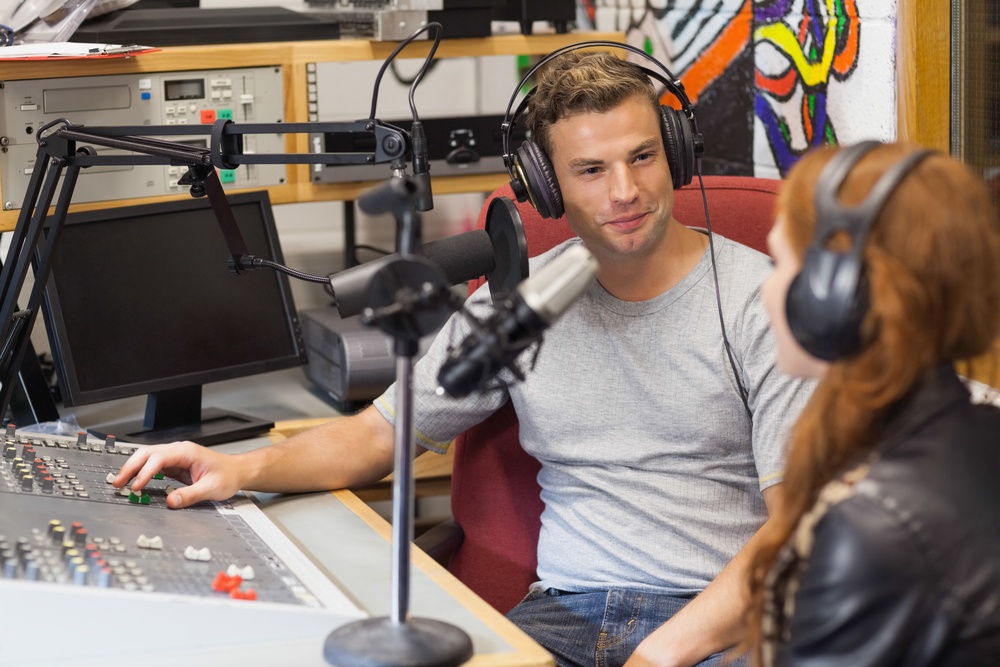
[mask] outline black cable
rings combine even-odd
[[[357,250],[359,249],[366,250],[377,253],[381,255],[387,255],[392,254],[393,251],[366,244],[355,244],[354,248]]]
[[[710,248],[711,264],[713,273],[719,318],[724,345],[729,362],[732,368],[739,393],[751,424],[753,420],[753,415],[749,405],[749,394],[742,381],[738,367],[727,335],[721,298],[721,293],[717,269],[714,241],[709,212],[707,198],[702,176],[700,161],[697,162],[697,174],[703,201]]]
[[[239,263],[239,270],[251,270],[258,269],[262,267],[268,267],[290,276],[304,281],[325,284],[329,285],[330,280],[328,276],[320,276],[301,272],[273,261],[257,257],[253,255],[247,255],[240,258]],[[229,262],[234,263],[232,257]]]
[[[390,71],[398,84],[405,86],[410,86],[415,83],[420,73],[419,70],[417,73],[410,77],[403,76],[398,70],[397,63],[393,61],[390,66]],[[440,61],[436,60],[433,60],[427,69],[427,73],[431,72],[437,66]]]
[[[429,65],[433,58],[441,39],[443,26],[437,22],[432,22],[423,26],[406,39],[399,43],[383,63],[378,72],[373,89],[373,94],[369,118],[376,118],[377,101],[381,80],[386,70],[398,54],[417,37],[430,29],[435,28],[435,35],[433,45],[427,56],[423,65],[414,80],[409,93],[409,102],[414,120],[418,120],[417,114],[413,100],[413,91],[427,70]]]

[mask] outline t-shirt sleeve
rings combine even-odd
[[[770,270],[765,258],[761,255],[755,266],[749,267],[747,278],[757,287],[750,292],[735,324],[736,334],[740,342],[739,363],[742,367],[742,379],[748,394],[748,403],[753,416],[752,443],[754,458],[761,490],[768,488],[782,480],[789,437],[792,428],[811,394],[814,385],[813,381],[791,378],[776,367],[776,344],[769,317],[763,304],[760,286]]]

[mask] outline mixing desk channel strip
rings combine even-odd
[[[136,445],[97,440],[82,433],[76,437],[28,433],[7,427],[0,462],[0,566],[3,579],[88,589],[96,588],[220,599],[273,603],[325,609],[347,616],[365,615],[266,516],[248,497],[238,497],[229,502],[206,502],[181,510],[168,510],[165,500],[171,481],[155,478],[141,493],[115,489],[109,482]]]

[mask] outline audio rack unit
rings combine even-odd
[[[284,121],[284,90],[281,66],[275,66],[22,80],[0,81],[0,197],[4,210],[20,209],[35,165],[38,129],[61,117],[79,125],[136,127],[164,125],[209,125],[223,117],[237,122],[274,123]],[[185,167],[153,165],[103,165],[82,170],[73,194],[74,203],[138,198],[187,193],[188,188],[177,182],[185,174]],[[223,188],[258,188],[286,183],[286,165],[261,164],[220,171]],[[248,136],[244,152],[281,153],[286,148],[283,134]],[[207,136],[169,136],[169,139],[207,147]],[[101,147],[96,150],[101,155],[127,154],[123,151]]]

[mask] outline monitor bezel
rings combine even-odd
[[[287,353],[269,359],[155,379],[95,389],[81,389],[77,365],[69,345],[65,314],[56,287],[58,267],[53,267],[43,295],[43,316],[55,366],[63,405],[69,407],[120,399],[251,376],[304,365],[307,359],[300,322],[287,276],[274,270],[280,297],[283,317],[292,345]],[[205,199],[192,198],[70,213],[63,224],[67,227],[91,223],[123,220],[189,211],[211,210],[211,204]],[[268,191],[263,190],[226,195],[232,207],[253,203],[258,207],[271,260],[280,264],[284,262]],[[183,261],[178,258],[169,258],[175,261]]]

